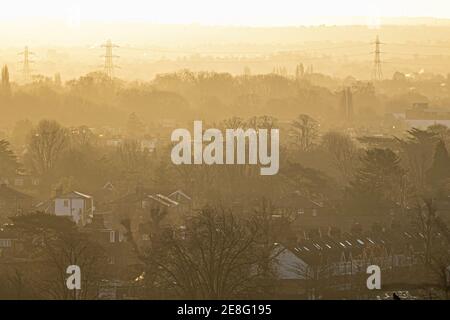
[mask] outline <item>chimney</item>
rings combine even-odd
[[[62,186],[58,186],[55,190],[55,197],[59,197],[63,194],[63,190]]]

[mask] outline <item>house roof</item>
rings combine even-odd
[[[295,253],[280,244],[275,250],[278,252],[275,255],[275,262],[274,268],[278,278],[282,280],[302,280],[306,279],[306,275],[299,271],[302,267],[306,266],[306,262],[300,257]]]
[[[179,203],[165,196],[160,194],[155,194],[157,195],[148,195],[147,197],[167,207],[177,206]]]
[[[293,244],[285,245],[286,248],[308,263],[314,263],[319,261],[324,257],[329,261],[339,261],[343,255],[348,258],[350,254],[354,257],[364,254],[369,254],[369,252],[376,255],[383,254],[387,252],[405,252],[413,247],[420,249],[423,239],[423,235],[417,231],[404,228],[403,230],[396,229],[392,229],[381,232],[375,231],[366,232],[359,234],[353,234],[347,233],[335,236],[331,235],[326,235],[314,238],[303,239]]]
[[[71,192],[61,195],[55,197],[54,199],[61,198],[80,199],[78,198],[91,199],[92,197],[92,196],[84,194],[80,192],[75,191],[71,191]]]
[[[307,196],[302,194],[300,191],[296,190],[297,191],[294,191],[284,195],[278,199],[277,198],[274,202],[276,207],[284,207],[299,206],[307,208],[322,208],[323,204],[319,202],[314,200]]]
[[[177,200],[184,199],[189,201],[193,200],[181,190],[177,190],[168,195],[168,199],[169,198],[173,199],[177,201]]]
[[[48,213],[53,211],[54,213],[54,204],[53,199],[49,199],[51,200],[44,201],[39,203],[35,205],[36,210]]]
[[[71,192],[58,196],[56,196],[48,200],[39,203],[35,205],[35,206],[38,211],[49,212],[54,212],[55,208],[55,205],[54,200],[57,199],[90,199],[93,197],[76,191],[71,191]]]
[[[108,183],[107,181],[103,187],[101,188],[104,189],[111,191],[115,191],[116,189],[114,185],[113,186],[112,182],[108,181]]]
[[[152,188],[151,190],[143,187],[137,187],[135,191],[133,192],[128,193],[120,195],[117,198],[110,202],[110,203],[114,204],[129,203],[134,203],[142,201],[146,199],[149,194],[153,194],[155,192]]]

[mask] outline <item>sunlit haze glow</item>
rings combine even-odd
[[[4,3],[0,12],[0,20],[21,20],[33,18],[65,20],[71,27],[79,27],[83,21],[99,21],[112,22],[125,21],[176,24],[196,23],[208,25],[238,25],[261,26],[336,24],[352,24],[351,17],[364,17],[371,21],[378,16],[385,17],[425,17],[450,18],[450,3],[446,0],[435,0],[423,1],[415,0],[405,1],[379,0],[370,4],[366,1],[352,0],[331,1],[327,0],[304,1],[294,0],[280,0],[276,1],[262,0],[250,0],[246,1],[238,0],[219,1],[203,0],[181,0],[147,1],[138,0],[116,1],[100,0],[96,1],[82,0],[78,1],[58,0],[49,0],[33,1],[17,0]]]

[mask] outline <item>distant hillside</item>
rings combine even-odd
[[[386,41],[397,42],[440,42],[450,39],[450,19],[418,18],[361,18],[322,18],[326,25],[316,26],[259,27],[240,27],[188,25],[159,25],[147,23],[82,23],[79,28],[72,28],[62,21],[28,21],[26,28],[22,22],[0,21],[0,29],[9,31],[0,33],[0,40],[3,48],[7,46],[38,45],[51,46],[65,45],[70,46],[77,45],[88,46],[97,45],[110,38],[123,45],[128,44],[138,46],[158,45],[167,46],[234,44],[238,43],[259,44],[281,43],[288,44],[307,42],[316,42],[369,41],[375,34],[380,33]],[[352,21],[352,25],[345,25],[348,21]]]

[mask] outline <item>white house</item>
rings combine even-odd
[[[93,197],[76,191],[74,191],[64,194],[58,195],[54,198],[46,203],[42,203],[37,206],[38,210],[42,210],[47,213],[56,215],[57,216],[65,216],[69,217],[77,224],[83,226],[87,224],[89,219],[92,215],[94,210],[94,206]]]

